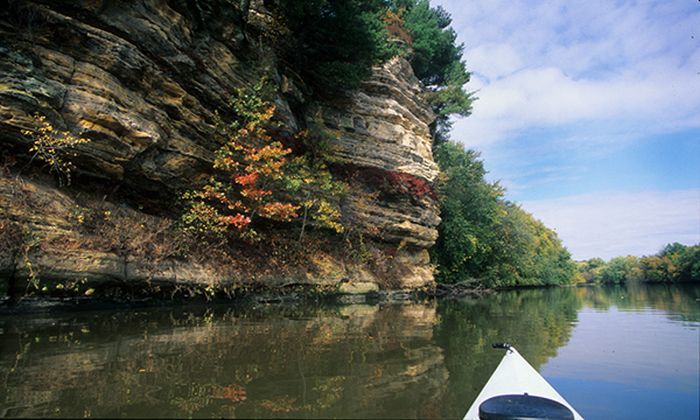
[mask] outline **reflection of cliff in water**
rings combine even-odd
[[[446,396],[445,407],[454,407],[455,411],[443,413],[449,417],[461,417],[460,406],[465,410],[477,395],[503,356],[503,352],[491,349],[493,343],[507,341],[515,346],[536,369],[557,353],[557,349],[568,342],[582,301],[575,288],[549,288],[499,292],[474,301],[442,301],[438,307],[440,322],[436,327],[436,341],[444,350],[446,366],[449,372],[449,392]]]
[[[662,316],[687,321],[700,318],[700,287],[630,285],[623,287],[529,289],[496,293],[477,300],[442,300],[436,304],[361,305],[306,307],[275,305],[244,309],[214,308],[180,308],[12,317],[0,318],[0,416],[187,417],[373,417],[461,418],[504,354],[491,349],[492,342],[511,341],[537,369],[569,341],[580,308],[662,311]]]
[[[200,309],[86,313],[40,319],[19,317],[2,319],[0,366],[3,376],[0,386],[0,416],[120,417],[124,416],[195,417],[431,417],[438,413],[448,377],[441,348],[434,344],[433,335],[436,313],[434,306],[408,304],[398,305],[302,309],[275,306],[262,310],[241,311]]]

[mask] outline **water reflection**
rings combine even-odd
[[[676,320],[694,322],[700,322],[700,293],[700,285],[688,284],[672,285],[668,284],[648,285],[640,283],[631,283],[627,285],[613,285],[601,287],[578,289],[579,297],[589,306],[596,309],[607,309],[614,307],[624,310],[630,310],[637,311],[641,309],[651,309],[664,312],[671,318]]]
[[[700,287],[687,285],[682,287],[665,285],[649,286],[631,284],[627,287],[609,287],[602,289],[582,289],[584,308],[578,312],[578,323],[567,345],[559,350],[558,356],[542,367],[541,371],[562,394],[568,394],[569,401],[589,418],[647,419],[668,418],[694,420],[700,418],[700,321]]]
[[[351,306],[332,308],[309,308],[272,307],[239,312],[228,309],[175,311],[153,311],[82,314],[55,318],[9,319],[3,323],[1,371],[7,372],[2,388],[4,416],[21,416],[120,417],[125,416],[278,417],[426,417],[426,410],[436,410],[433,396],[442,394],[448,376],[442,351],[432,340],[436,314],[434,305],[411,304],[387,306]]]
[[[507,341],[516,346],[535,368],[556,354],[557,349],[568,341],[578,308],[583,305],[574,288],[556,288],[501,292],[482,299],[469,302],[457,301],[447,301],[440,305],[441,322],[436,329],[436,340],[445,351],[450,383],[446,406],[452,408],[444,414],[450,417],[461,417],[488,379],[502,357],[502,353],[491,349],[491,343]]]
[[[581,366],[590,343],[603,340],[587,326],[590,313],[599,314],[614,336],[619,313],[628,312],[627,322],[646,322],[642,314],[652,318],[664,340],[680,339],[666,335],[668,323],[683,325],[683,344],[698,336],[700,288],[640,287],[535,289],[497,293],[482,299],[420,304],[325,306],[310,307],[277,305],[254,308],[191,308],[0,317],[0,417],[229,417],[460,418],[500,360],[501,353],[490,349],[490,343],[507,340],[516,345],[532,364],[554,378],[565,391],[584,395],[583,383],[624,370],[612,363],[599,363],[578,378],[570,366]],[[686,370],[693,357],[676,357],[675,369]],[[694,383],[685,384],[681,393],[694,387]],[[644,374],[661,375],[658,371],[646,370]],[[607,357],[618,364],[626,359]],[[652,341],[645,346],[656,351]]]

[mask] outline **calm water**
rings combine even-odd
[[[528,290],[499,293],[479,300],[410,304],[303,307],[277,305],[243,309],[225,307],[142,310],[0,317],[0,417],[226,417],[461,418],[503,354],[490,348],[491,342],[509,340],[587,419],[626,418],[699,419],[700,287],[636,287]]]

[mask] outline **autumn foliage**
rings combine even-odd
[[[221,130],[224,135],[223,145],[218,149],[213,165],[216,172],[201,189],[187,192],[184,196],[188,207],[183,219],[186,230],[221,235],[232,233],[241,238],[254,240],[260,237],[253,227],[257,218],[281,222],[289,222],[301,217],[303,222],[302,235],[309,217],[322,227],[327,227],[339,232],[343,230],[338,221],[340,217],[337,201],[333,204],[329,199],[342,190],[332,179],[326,166],[317,162],[312,166],[304,156],[292,156],[292,150],[286,147],[272,135],[274,126],[273,118],[275,106],[261,98],[262,81],[251,94],[238,89],[232,101],[232,107],[239,116],[239,120],[231,124],[221,124]],[[300,132],[297,137],[309,136],[307,132]]]
[[[44,163],[49,167],[49,171],[56,175],[59,185],[70,184],[71,180],[71,173],[74,168],[74,166],[70,159],[76,156],[74,150],[76,146],[89,142],[89,139],[75,137],[70,132],[57,130],[43,115],[35,114],[34,121],[39,127],[35,129],[28,129],[22,130],[22,134],[32,138],[32,144],[29,150],[32,154],[31,161],[37,160]]]
[[[256,216],[272,220],[287,221],[297,217],[298,206],[279,196],[278,191],[283,190],[284,178],[283,168],[291,151],[270,136],[268,126],[275,110],[274,106],[257,101],[241,92],[237,93],[237,101],[248,105],[242,121],[224,129],[226,139],[222,147],[217,151],[213,166],[219,173],[211,176],[208,182],[200,190],[190,191],[183,196],[189,202],[189,208],[183,219],[188,229],[222,234],[231,231],[237,232],[242,236],[254,236],[255,232],[250,226]]]
[[[387,171],[385,178],[391,187],[397,192],[401,194],[406,194],[417,199],[421,199],[427,196],[434,200],[438,199],[431,185],[425,179],[403,172]]]
[[[367,184],[377,188],[384,194],[393,195],[406,196],[414,200],[421,200],[426,197],[437,201],[437,196],[433,187],[429,182],[422,178],[405,172],[391,171],[373,167],[364,167],[347,164],[337,169],[344,177],[361,180]]]
[[[402,16],[405,12],[405,8],[402,8],[396,11],[387,10],[382,19],[386,25],[386,29],[391,37],[398,39],[407,45],[411,46],[413,42],[412,38],[405,26],[405,24]]]

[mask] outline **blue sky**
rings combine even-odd
[[[453,17],[452,25],[465,47],[464,57],[473,78],[465,89],[477,92],[472,116],[456,120],[451,137],[480,152],[492,181],[500,181],[508,190],[507,196],[557,232],[575,259],[654,254],[668,242],[700,243],[700,3],[696,0],[641,0],[619,1],[605,0],[487,1],[432,0],[430,4],[443,6]]]

